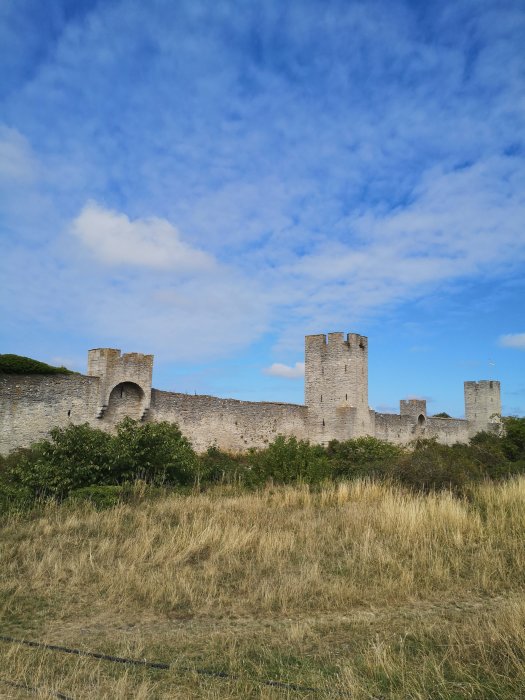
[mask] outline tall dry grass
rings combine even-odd
[[[181,662],[186,668],[201,664],[232,670],[246,680],[231,682],[184,676],[183,682],[170,671],[161,678],[144,671],[110,669],[100,661],[58,659],[49,653],[4,646],[0,650],[12,676],[32,679],[31,685],[52,686],[60,681],[82,697],[283,697],[282,692],[252,685],[246,676],[278,675],[321,688],[326,698],[351,689],[354,697],[370,697],[374,693],[388,697],[509,697],[525,686],[523,585],[525,580],[525,479],[475,487],[468,501],[445,493],[419,496],[392,486],[362,482],[334,485],[316,493],[300,487],[230,495],[221,492],[188,496],[173,496],[98,512],[89,507],[48,506],[34,516],[10,516],[3,524],[0,546],[2,633],[46,639],[56,643],[93,646],[108,651]]]

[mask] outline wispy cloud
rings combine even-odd
[[[27,139],[19,132],[15,129],[0,124],[0,182],[3,180],[8,183],[26,183],[31,181],[36,176],[37,164],[33,156],[31,147]]]
[[[331,329],[349,330],[370,317],[393,316],[404,303],[469,282],[520,277],[525,266],[525,146],[525,109],[523,98],[522,4],[492,0],[448,2],[422,6],[417,12],[409,2],[247,3],[151,0],[147,5],[129,0],[84,3],[72,13],[56,0],[57,12],[44,19],[37,0],[8,4],[6,27],[26,27],[23,43],[11,29],[4,69],[10,78],[2,104],[6,125],[0,132],[0,171],[4,172],[1,269],[7,293],[1,310],[18,328],[42,321],[50,333],[58,326],[74,336],[156,352],[166,359],[205,359],[237,352],[270,335],[277,348],[299,349],[304,333]]]
[[[499,345],[503,347],[516,349],[525,350],[525,333],[516,333],[514,334],[508,334],[500,336],[499,341]]]
[[[292,366],[280,363],[275,363],[263,370],[265,374],[289,379],[298,379],[304,377],[305,365],[303,362],[297,362]]]

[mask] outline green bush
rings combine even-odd
[[[65,496],[73,489],[100,483],[107,483],[109,468],[108,458],[111,436],[103,431],[91,427],[87,424],[71,425],[65,428],[55,428],[50,431],[50,439],[36,442],[29,451],[23,452],[6,470],[13,483],[29,489],[34,498],[51,496],[61,498]]]
[[[198,463],[196,455],[190,443],[182,434],[177,425],[168,422],[150,423],[141,423],[126,417],[117,427],[117,434],[112,437],[109,456],[111,477],[113,483],[131,482],[141,479],[150,484],[163,484],[184,485],[192,482],[198,475]]]
[[[355,439],[342,442],[335,440],[330,441],[327,448],[327,454],[331,462],[334,476],[342,478],[356,478],[366,476],[379,476],[384,473],[397,458],[404,453],[403,448],[372,437],[361,437]]]
[[[525,460],[525,417],[520,418],[513,416],[503,418],[504,433],[502,437],[503,450],[508,459],[515,462]]]
[[[0,373],[13,374],[73,374],[73,372],[64,367],[55,367],[39,361],[26,357],[13,354],[0,354]]]
[[[301,481],[313,484],[321,482],[331,476],[331,464],[324,448],[319,445],[311,445],[308,441],[298,440],[294,437],[287,438],[281,435],[265,449],[253,454],[253,478],[259,483],[264,483],[270,480],[276,483],[286,484]]]
[[[425,492],[447,489],[459,494],[464,493],[472,482],[481,480],[485,475],[483,468],[473,457],[471,450],[468,445],[457,444],[452,446],[443,445],[431,440],[426,440],[415,443],[413,451],[401,455],[392,465],[389,475],[396,480],[414,490]]]
[[[210,446],[206,452],[199,456],[199,465],[198,470],[200,482],[204,484],[208,483],[213,484],[221,483],[226,484],[238,484],[245,485],[249,484],[251,480],[250,475],[252,468],[252,457],[254,450],[247,453],[237,453],[233,454],[224,451],[215,446]]]

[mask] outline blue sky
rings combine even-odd
[[[485,378],[501,379],[504,412],[525,415],[525,6],[521,0],[463,0],[427,2],[324,0],[244,2],[147,0],[4,0],[0,5],[0,199],[1,349],[84,370],[87,348],[107,346],[156,354],[155,385],[160,388],[243,398],[301,402],[304,334],[349,330],[370,336],[370,406],[380,410],[396,410],[400,397],[426,396],[430,412],[463,413],[462,381]]]

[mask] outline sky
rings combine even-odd
[[[369,402],[375,410],[397,412],[400,398],[426,397],[429,411],[463,415],[463,380],[500,379],[504,414],[525,415],[525,6],[522,0],[256,0],[252,2],[181,0],[1,0],[0,13],[0,352],[20,354],[85,372],[88,348],[108,347],[155,354],[154,387],[245,399],[303,402],[304,334],[340,331],[369,336]]]

